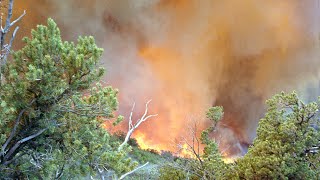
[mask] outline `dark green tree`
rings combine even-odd
[[[164,180],[171,174],[175,173],[184,178],[209,179],[310,179],[320,179],[320,138],[319,101],[306,104],[298,98],[295,92],[290,94],[280,93],[267,101],[267,111],[264,118],[260,120],[257,132],[257,136],[254,141],[248,152],[245,156],[238,159],[233,163],[226,164],[222,161],[222,157],[218,150],[218,146],[215,141],[209,138],[209,134],[215,130],[217,122],[221,119],[223,112],[221,107],[214,107],[209,109],[207,116],[213,123],[207,130],[203,131],[201,140],[205,147],[199,159],[196,155],[193,160],[183,161],[179,164],[175,163],[169,163],[170,169],[167,165],[160,172]]]
[[[13,58],[3,68],[3,75],[5,80],[0,88],[0,177],[17,178],[33,177],[50,179],[61,178],[75,178],[81,176],[96,175],[96,172],[106,172],[121,174],[131,170],[137,165],[127,158],[128,147],[118,149],[121,142],[111,141],[110,135],[100,127],[105,120],[114,118],[113,112],[118,108],[117,91],[110,87],[104,87],[97,83],[104,74],[104,69],[99,67],[99,61],[103,50],[96,45],[93,37],[80,37],[76,44],[72,42],[63,42],[60,35],[60,31],[53,20],[49,18],[47,26],[39,25],[36,30],[32,30],[32,38],[24,38],[25,47],[13,54]]]
[[[296,93],[287,94],[281,93],[267,101],[268,108],[265,117],[260,120],[257,132],[257,136],[251,148],[250,146],[248,153],[237,161],[237,173],[240,179],[320,179],[320,154],[319,156],[320,136],[319,126],[320,124],[318,115],[319,107],[319,103],[317,102],[306,104],[299,99]]]

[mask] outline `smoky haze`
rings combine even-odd
[[[43,23],[47,17],[53,17],[62,28],[64,38],[73,40],[80,35],[94,35],[99,45],[105,49],[102,64],[108,70],[104,80],[120,90],[120,114],[128,115],[133,102],[142,105],[137,107],[137,114],[142,111],[147,100],[152,99],[151,112],[159,113],[159,117],[141,126],[139,134],[144,134],[145,140],[152,147],[157,146],[161,149],[172,150],[171,143],[186,133],[187,119],[194,117],[200,119],[202,129],[210,125],[203,116],[207,108],[214,105],[222,105],[225,110],[225,117],[221,122],[217,133],[212,135],[221,140],[221,149],[228,149],[228,155],[243,154],[255,136],[256,127],[265,110],[264,103],[267,98],[280,91],[298,90],[307,101],[319,95],[320,46],[319,44],[320,8],[317,0],[304,1],[296,0],[245,0],[241,1],[235,0],[124,0],[31,0],[27,1],[16,0],[17,14],[26,8],[28,14],[22,22],[23,29],[21,34],[25,34],[38,23]]]

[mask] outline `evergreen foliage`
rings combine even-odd
[[[252,147],[251,147],[246,155],[237,161],[237,173],[240,179],[320,179],[320,153],[318,152],[320,145],[320,132],[318,128],[320,124],[318,117],[319,106],[319,102],[314,102],[306,104],[299,100],[296,93],[287,94],[282,93],[275,96],[271,99],[267,101],[268,109],[266,115],[260,122],[257,131],[257,136]]]
[[[95,175],[98,170],[108,170],[120,174],[133,169],[136,165],[127,156],[128,148],[118,151],[119,142],[111,140],[110,136],[100,125],[107,119],[114,118],[113,113],[118,108],[117,91],[110,87],[104,87],[97,83],[104,74],[104,69],[99,67],[99,60],[102,54],[103,50],[96,45],[93,37],[79,37],[77,43],[62,41],[59,28],[53,20],[49,18],[47,26],[39,25],[36,30],[32,30],[32,38],[24,38],[25,47],[13,54],[14,58],[3,68],[5,82],[0,88],[0,143],[1,147],[0,158],[0,177],[17,178],[42,178],[51,179],[63,177],[67,179],[90,175]]]
[[[222,157],[218,151],[217,145],[213,140],[209,138],[209,134],[215,130],[217,122],[223,117],[222,107],[214,107],[209,109],[207,116],[214,124],[203,132],[201,138],[202,142],[205,146],[201,159],[197,160],[196,159],[181,163],[170,163],[160,170],[160,178],[166,179],[173,174],[179,174],[179,177],[193,179],[191,178],[202,179],[320,179],[320,155],[319,151],[320,143],[320,123],[318,114],[319,108],[319,101],[306,104],[300,100],[295,92],[288,94],[282,93],[275,96],[267,101],[267,111],[265,117],[260,120],[257,132],[257,136],[245,156],[236,160],[234,163],[227,164],[222,161]]]

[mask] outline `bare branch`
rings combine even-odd
[[[9,44],[7,45],[6,45],[5,49],[5,53],[3,57],[3,61],[2,64],[6,64],[7,58],[10,52],[10,50],[12,46],[12,44],[17,32],[19,29],[19,27],[17,26],[14,31],[10,40]]]
[[[5,165],[11,164],[12,163],[23,156],[27,154],[24,152],[19,155],[10,160],[3,163]]]
[[[153,117],[155,117],[159,114],[149,115],[147,117],[148,109],[148,104],[152,101],[150,100],[146,103],[145,107],[145,111],[141,118],[133,125],[132,118],[133,111],[135,106],[135,102],[133,105],[132,110],[130,113],[129,121],[128,124],[129,128],[126,136],[124,142],[120,145],[118,149],[119,151],[122,150],[125,145],[126,145],[134,131],[144,122]]]
[[[131,129],[129,128],[133,128],[133,125],[131,119],[132,121],[132,117],[135,106],[135,102],[134,101],[132,108],[132,110],[131,110],[129,119],[128,124],[128,129],[129,127],[128,131],[129,130]]]
[[[16,120],[13,128],[8,139],[6,141],[2,147],[2,150],[1,155],[4,155],[5,151],[6,148],[13,138],[16,132],[17,128],[20,123],[21,118],[23,114],[26,110],[27,109],[22,109],[24,110],[21,110]]]
[[[19,21],[26,15],[26,11],[23,12],[17,19],[12,22],[11,21],[13,8],[13,4],[14,0],[9,0],[8,9],[5,25],[4,29],[2,25],[3,19],[2,15],[1,13],[0,26],[1,26],[0,33],[0,86],[1,84],[3,79],[2,74],[2,66],[6,64],[6,61],[9,54],[10,50],[12,46],[12,43],[14,39],[19,28],[20,27],[16,27],[14,31],[10,40],[9,44],[6,44],[6,36],[12,26],[13,26]],[[1,7],[2,3],[0,0],[0,5]]]
[[[22,116],[26,110],[28,108],[24,108],[26,109],[21,110],[16,120],[13,128],[8,139],[6,141],[2,147],[2,151],[0,155],[3,156],[5,152],[5,150],[13,138],[17,130],[18,125],[20,124],[20,119],[21,121]],[[35,99],[33,99],[29,104],[28,106],[31,106],[35,101]]]
[[[10,159],[10,158],[13,154],[20,146],[22,144],[35,138],[39,136],[44,132],[50,128],[45,128],[41,130],[34,134],[29,136],[22,139],[17,142],[16,143],[8,152],[5,156],[4,159],[6,160]],[[62,123],[54,126],[58,127],[66,124]]]
[[[18,147],[20,147],[21,143],[22,145],[23,143],[35,138],[42,134],[42,133],[48,129],[49,128],[44,128],[46,129],[43,129],[34,134],[20,140],[11,148],[7,154],[6,153],[5,159],[9,159],[10,156],[15,152]]]
[[[98,170],[99,175],[101,179],[101,180],[105,180],[103,173],[105,171],[103,169],[97,168]]]
[[[184,150],[191,152],[194,156],[199,161],[202,166],[203,164],[203,162],[201,158],[201,154],[199,152],[197,153],[195,146],[195,142],[193,141],[191,145],[186,138],[182,138],[184,139],[184,143],[189,147],[189,149],[187,148],[183,148],[183,145],[182,148],[182,149],[186,149]],[[200,144],[196,144],[198,147],[199,149]],[[193,138],[194,140],[194,137]]]
[[[10,21],[12,17],[13,3],[14,1],[13,0],[9,0],[8,12],[7,16],[6,23],[4,30],[6,33],[10,27],[10,23],[11,25]]]
[[[150,163],[149,162],[145,163],[145,164],[138,167],[131,171],[126,173],[119,178],[119,180],[121,180],[125,178],[127,176],[131,174],[144,167],[148,165]]]
[[[142,117],[141,119],[144,119],[148,112],[148,104],[153,100],[150,100],[146,103],[145,108],[145,112]]]
[[[26,10],[24,10],[23,14],[20,15],[17,19],[10,23],[10,28],[12,26],[23,18],[26,14]]]

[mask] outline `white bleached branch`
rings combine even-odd
[[[8,6],[7,10],[8,8],[7,16],[5,20],[5,24],[3,28],[3,18],[1,13],[0,17],[1,15],[0,20],[0,84],[2,81],[2,74],[1,69],[2,71],[2,66],[6,64],[6,61],[11,49],[13,41],[19,28],[18,26],[15,28],[13,32],[10,41],[9,39],[9,44],[6,44],[6,40],[5,38],[8,33],[9,33],[10,29],[26,15],[26,11],[24,9],[24,11],[18,18],[11,22],[11,20],[13,12],[13,4],[14,0],[9,0]],[[0,10],[2,7],[2,0],[0,0]]]
[[[128,131],[126,135],[125,139],[121,145],[120,145],[118,149],[119,151],[123,149],[123,148],[128,142],[131,136],[135,130],[136,129],[144,122],[153,117],[155,117],[159,114],[156,114],[148,115],[148,106],[151,101],[150,99],[146,104],[145,107],[145,111],[141,118],[134,124],[133,123],[132,117],[133,115],[133,111],[135,107],[135,103],[133,104],[129,119],[128,126]]]
[[[126,173],[119,178],[119,180],[121,180],[125,178],[127,176],[131,174],[144,167],[148,165],[150,163],[149,162],[145,163],[145,164],[138,167],[131,171]]]

